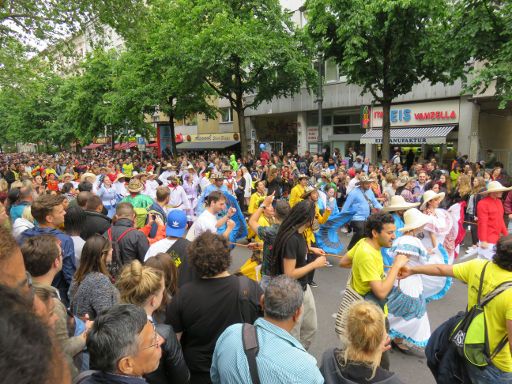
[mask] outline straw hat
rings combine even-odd
[[[144,185],[142,183],[139,179],[131,179],[129,183],[127,188],[129,192],[135,193],[140,192],[144,189]]]
[[[423,195],[423,202],[420,207],[421,210],[425,209],[426,206],[429,201],[439,198],[442,200],[444,199],[445,195],[445,193],[444,192],[436,193],[432,190],[427,190]]]
[[[305,174],[299,174],[297,179],[299,180],[304,179],[308,179],[309,177]]]
[[[93,178],[92,184],[93,183],[96,181],[96,177],[98,177],[93,173],[89,172],[85,172],[85,173],[81,175],[80,181],[82,182],[86,180],[88,178]]]
[[[382,212],[400,211],[405,210],[416,207],[420,205],[420,203],[409,203],[405,201],[404,197],[403,197],[399,195],[394,195],[391,199],[389,205],[383,208]]]
[[[375,182],[375,179],[373,179],[367,176],[368,175],[362,175],[364,176],[360,176],[358,182],[356,184],[358,185],[364,183],[371,183]]]
[[[152,171],[151,171],[147,172],[147,174],[148,178],[153,179],[157,177],[157,175]]]
[[[61,177],[62,180],[68,177],[69,177],[73,180],[74,179],[74,175],[73,175],[69,173],[64,173]]]
[[[486,190],[479,193],[484,194],[486,194],[496,192],[504,192],[512,190],[512,186],[508,188],[503,186],[500,182],[496,181],[490,181],[488,185]]]
[[[169,163],[163,168],[170,170],[177,170],[177,167],[173,165],[170,163]]]
[[[223,166],[222,168],[222,172],[231,172],[232,170],[230,166]]]
[[[215,180],[224,180],[225,178],[223,174],[218,172],[214,172],[210,175],[210,179]]]
[[[120,180],[122,178],[126,178],[126,175],[122,174],[124,173],[119,173],[115,179],[114,182],[116,182]]]
[[[194,170],[195,172],[195,169],[193,165],[191,164],[190,164],[185,168],[188,170]]]
[[[399,178],[398,187],[404,186],[408,184],[411,181],[416,181],[416,179],[415,177],[403,176]]]
[[[407,210],[404,214],[404,227],[399,229],[400,232],[406,232],[422,227],[430,221],[430,217],[428,215],[424,214],[415,208],[412,208]]]
[[[313,192],[317,191],[317,188],[316,188],[312,186],[306,186],[304,194],[300,197],[303,199],[307,199]]]

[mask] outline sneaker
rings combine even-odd
[[[309,283],[310,287],[314,287],[315,288],[319,286],[315,283],[317,282],[312,281]]]

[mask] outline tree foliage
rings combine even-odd
[[[495,87],[496,95],[501,102],[501,107],[505,107],[512,99],[512,0],[460,0],[455,2],[454,11],[451,18],[453,27],[447,40],[451,43],[451,50],[454,59],[468,64],[466,68],[469,74],[467,84],[468,90],[474,94],[479,94],[491,86]]]
[[[242,154],[247,154],[247,142],[245,128],[244,113],[247,108],[256,107],[263,102],[276,97],[294,96],[304,84],[313,82],[316,74],[312,67],[312,52],[308,45],[309,39],[290,21],[290,15],[283,11],[278,0],[177,0],[161,6],[173,21],[172,28],[165,30],[159,41],[164,42],[174,34],[180,43],[179,61],[183,64],[180,69],[191,79],[201,79],[219,96],[228,99],[232,108],[237,112],[240,130]]]
[[[347,81],[361,86],[363,93],[370,92],[376,101],[382,104],[384,112],[382,158],[389,158],[389,147],[390,131],[389,112],[392,100],[398,96],[410,92],[414,85],[424,80],[449,82],[462,73],[462,66],[450,60],[443,50],[448,29],[449,4],[444,0],[308,0],[306,4],[309,23],[309,30],[327,57],[334,57],[340,66],[341,72],[347,76]]]

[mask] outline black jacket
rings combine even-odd
[[[176,384],[188,384],[190,377],[190,373],[183,356],[181,346],[171,326],[164,324],[157,324],[156,327],[158,334],[164,338],[165,342],[162,346],[162,355],[159,366],[157,370],[145,376],[146,381],[150,384],[165,384],[169,383]]]
[[[85,211],[86,217],[85,222],[81,231],[80,236],[82,239],[86,240],[93,235],[96,234],[102,235],[104,233],[110,228],[111,224],[111,219],[107,216],[103,214],[92,211]]]
[[[84,379],[80,379],[80,376],[75,379],[74,383],[83,384],[143,384],[147,383],[143,378],[139,377],[134,377],[119,375],[96,371],[89,375],[92,371],[85,374],[87,375]]]
[[[337,350],[335,349],[330,349],[324,352],[321,365],[320,370],[325,380],[325,384],[368,384],[372,383],[377,384],[404,384],[395,373],[389,372],[379,367],[377,369],[374,378],[370,380],[366,379],[372,376],[372,371],[370,367],[357,364],[349,364],[342,368],[337,362],[335,354]]]
[[[126,264],[136,259],[143,263],[144,261],[144,257],[149,247],[149,243],[147,238],[142,232],[135,229],[132,222],[128,219],[118,219],[112,226],[112,239],[116,240],[120,237],[122,233],[132,228],[118,243],[119,251],[122,264]],[[108,234],[106,231],[103,235],[108,238]]]

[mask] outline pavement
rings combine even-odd
[[[345,286],[349,276],[349,270],[337,267],[339,261],[331,256],[330,261],[334,266],[316,271],[314,280],[318,284],[318,288],[312,288],[316,304],[318,323],[318,330],[309,351],[317,360],[320,365],[323,352],[330,348],[338,346],[338,339],[334,330],[335,320],[333,316],[337,311],[341,298],[341,293]],[[459,311],[464,310],[467,302],[467,292],[466,285],[454,279],[453,284],[446,296],[441,300],[430,303],[427,310],[432,331],[444,321]],[[425,384],[434,384],[435,382],[426,364],[426,359],[420,356],[411,356],[392,350],[390,358],[391,363],[390,370],[396,372],[404,383]],[[231,270],[235,271],[246,261],[251,253],[245,248],[236,246],[232,253],[233,260]],[[343,242],[347,245],[350,240],[350,234],[342,234]],[[460,255],[464,255],[463,249]]]

